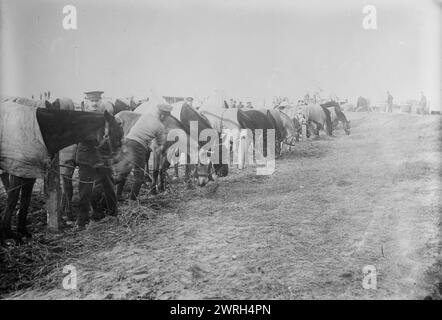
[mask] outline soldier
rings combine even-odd
[[[78,144],[76,162],[79,168],[79,214],[77,218],[77,227],[81,229],[85,227],[89,219],[89,214],[90,206],[92,206],[93,212],[91,219],[98,220],[104,217],[106,211],[107,215],[117,216],[117,204],[112,175],[112,169],[109,163],[101,158],[96,145],[96,136],[91,136],[89,140],[84,141]],[[88,102],[85,111],[100,113],[108,112],[113,114],[113,108],[112,104],[101,100],[102,91],[93,91],[91,92],[86,92]]]
[[[130,195],[130,200],[136,200],[144,180],[144,170],[146,155],[149,150],[151,144],[154,139],[158,147],[157,152],[163,151],[167,140],[166,130],[163,124],[165,117],[171,114],[172,106],[165,104],[158,104],[156,114],[143,114],[131,129],[126,138],[125,146],[127,150],[122,161],[116,165],[118,173],[117,183],[118,187],[117,194],[119,198],[122,196],[124,182],[132,169],[134,170],[134,175],[135,181],[132,187]]]

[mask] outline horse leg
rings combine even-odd
[[[72,211],[72,204],[73,190],[72,181],[64,177],[63,176],[62,185],[62,197],[61,208],[64,213],[65,213],[68,220],[71,221],[74,219]]]
[[[153,172],[153,181],[151,187],[151,191],[150,189],[151,194],[155,195],[158,194],[157,187],[159,173],[159,169],[155,169],[154,167]]]
[[[22,181],[22,178],[12,175],[11,174],[9,184],[9,188],[7,191],[7,197],[6,206],[4,210],[3,217],[1,224],[1,229],[3,234],[5,238],[13,238],[13,234],[11,230],[11,220],[13,212],[17,204],[19,198]]]
[[[117,197],[117,201],[123,201],[123,192],[125,184],[127,180],[127,175],[128,177],[129,173],[124,173],[126,174],[120,174],[117,181],[117,191],[116,193]]]
[[[9,189],[9,174],[5,172],[0,175],[1,180],[6,191],[7,190]]]
[[[151,183],[152,181],[152,180],[149,174],[149,162],[151,151],[150,149],[146,151],[145,158],[145,175],[144,177],[146,182]]]
[[[179,166],[177,162],[174,166],[174,178],[178,179],[179,177]]]
[[[163,155],[159,158],[161,159],[160,163],[159,174],[158,191],[160,192],[164,192],[166,189],[166,170],[167,170],[165,162],[165,156]]]
[[[26,227],[27,223],[27,217],[28,209],[30,204],[33,187],[36,179],[23,178],[23,185],[21,189],[22,190],[20,200],[20,205],[18,214],[18,218],[17,231],[19,235],[24,236],[30,238],[31,236]]]
[[[188,154],[187,153],[186,158],[187,158],[185,166],[185,175],[184,180],[186,183],[190,183],[191,181],[191,172],[190,159],[190,155]]]
[[[75,168],[73,163],[72,165],[72,169],[70,166],[67,170],[67,168],[59,169],[63,171],[62,173],[61,171],[62,181],[62,197],[61,208],[66,214],[66,216],[69,221],[73,221],[74,219],[72,208],[73,187],[72,180],[73,175]]]
[[[213,164],[211,161],[208,168],[208,181],[214,181],[213,175],[214,167],[213,169]]]
[[[154,159],[153,168],[152,173],[153,171],[153,180],[151,186],[150,193],[154,195],[158,194],[157,189],[158,177],[159,173],[160,161],[159,156],[156,151],[155,153],[154,151]]]

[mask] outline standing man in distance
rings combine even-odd
[[[91,217],[94,220],[102,219],[106,214],[113,216],[117,216],[117,204],[113,181],[111,164],[106,160],[101,158],[100,154],[97,149],[96,140],[96,136],[91,136],[90,139],[79,143],[76,158],[76,162],[79,168],[79,213],[76,224],[79,229],[83,229],[88,222],[90,208],[92,205],[93,213]],[[87,101],[85,111],[104,114],[105,110],[113,115],[113,107],[111,103],[106,101],[101,100],[102,91],[85,92]]]

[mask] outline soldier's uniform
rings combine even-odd
[[[79,214],[77,220],[78,227],[84,227],[89,219],[89,214],[90,206],[92,206],[93,212],[92,219],[97,220],[103,218],[106,212],[109,215],[117,215],[117,204],[113,181],[111,164],[101,158],[97,148],[96,136],[92,136],[78,144],[76,162],[79,168]],[[100,113],[107,111],[113,115],[113,107],[111,103],[106,101],[101,100],[101,94],[104,92],[96,91],[86,93],[88,101],[85,105],[85,111]]]
[[[127,148],[122,161],[117,166],[119,172],[117,180],[118,186],[117,193],[119,197],[122,195],[124,182],[132,169],[134,170],[134,175],[135,181],[132,187],[130,195],[130,200],[136,200],[144,180],[144,171],[146,155],[154,139],[157,146],[163,146],[166,144],[167,140],[166,130],[159,118],[159,113],[154,114],[149,113],[141,116],[134,125],[126,137],[125,147]],[[160,104],[158,106],[159,112],[160,112],[169,116],[172,109],[171,105]]]

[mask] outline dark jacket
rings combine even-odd
[[[98,143],[95,136],[93,134],[90,138],[83,141],[78,144],[76,159],[76,164],[88,165],[92,167],[99,167],[104,165],[103,161],[100,156],[100,154],[97,149]],[[98,102],[94,111],[92,111],[96,113],[100,113],[104,114],[105,109],[112,114],[113,110],[110,107],[107,102]]]

